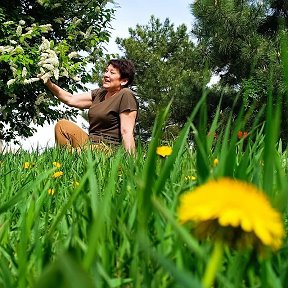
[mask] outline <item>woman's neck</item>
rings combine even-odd
[[[109,98],[113,96],[122,89],[116,89],[118,90],[108,91],[107,92],[105,96],[105,99]]]

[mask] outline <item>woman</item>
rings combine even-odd
[[[109,61],[108,65],[104,74],[102,81],[102,87],[89,92],[73,95],[59,87],[49,79],[45,84],[50,91],[62,102],[71,107],[75,107],[81,109],[89,109],[88,113],[89,123],[89,135],[74,123],[64,119],[58,121],[55,127],[55,140],[58,145],[65,146],[67,145],[75,148],[82,147],[89,142],[93,144],[102,143],[117,145],[123,142],[124,148],[130,153],[134,153],[135,149],[134,130],[138,107],[136,99],[132,91],[128,87],[133,81],[135,73],[134,65],[131,61],[122,59],[114,59]]]

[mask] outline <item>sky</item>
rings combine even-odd
[[[174,24],[176,27],[184,23],[188,28],[192,26],[193,17],[192,16],[189,4],[193,2],[192,0],[120,0],[116,1],[120,7],[116,9],[115,18],[111,23],[113,29],[110,43],[108,47],[110,53],[115,53],[119,52],[118,48],[115,42],[116,37],[125,38],[129,36],[128,28],[135,28],[137,24],[144,25],[148,24],[148,23],[152,14],[157,18],[159,18],[163,23],[166,18],[169,18],[170,22]]]
[[[111,23],[112,29],[111,34],[111,38],[107,47],[109,53],[116,53],[121,54],[115,42],[116,37],[124,38],[129,37],[128,27],[135,28],[137,24],[144,25],[148,24],[150,17],[153,15],[158,18],[163,22],[167,17],[176,27],[184,23],[190,31],[193,19],[189,6],[194,0],[119,0],[115,0],[119,7],[116,9],[115,18]],[[21,140],[21,148],[30,151],[36,147],[40,148],[50,147],[54,145],[54,124],[37,128],[37,132],[31,137]],[[77,124],[81,127],[87,123],[80,117],[77,120]],[[11,149],[18,149],[19,146],[12,145]]]

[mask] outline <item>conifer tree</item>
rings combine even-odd
[[[191,5],[191,10],[196,20],[192,30],[193,35],[197,38],[198,42],[197,48],[203,56],[203,62],[207,63],[210,70],[221,75],[221,79],[216,90],[222,92],[224,87],[228,91],[224,103],[231,106],[236,94],[244,95],[238,104],[241,105],[243,100],[248,109],[253,104],[258,111],[266,102],[268,93],[272,93],[275,103],[279,97],[285,99],[286,89],[286,84],[283,77],[283,66],[281,55],[280,35],[287,34],[286,30],[288,21],[288,8],[287,1],[280,1],[276,0],[266,1],[232,0],[223,1],[221,0],[199,0]],[[287,139],[287,119],[283,116],[282,131],[282,137]],[[282,114],[287,116],[287,103],[283,103],[282,108]]]
[[[162,23],[156,18],[153,15],[147,25],[138,25],[134,28],[129,28],[130,37],[123,39],[118,38],[116,41],[126,57],[134,61],[136,68],[136,79],[135,83],[136,91],[140,101],[140,128],[144,134],[150,135],[154,120],[159,110],[167,105],[172,99],[171,114],[167,124],[173,136],[185,122],[201,96],[203,84],[206,80],[204,71],[199,68],[199,61],[200,57],[194,53],[194,45],[184,24],[175,28],[168,18]]]

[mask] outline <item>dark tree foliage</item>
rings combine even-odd
[[[286,85],[283,78],[283,65],[281,55],[281,40],[283,36],[287,37],[287,26],[288,6],[287,1],[257,1],[231,0],[227,1],[215,0],[199,0],[191,5],[192,12],[196,20],[196,22],[191,31],[198,41],[197,48],[203,56],[205,62],[211,71],[217,73],[221,72],[221,79],[214,92],[229,91],[226,101],[227,106],[223,106],[224,109],[232,104],[237,94],[245,96],[239,97],[239,101],[236,109],[244,103],[248,109],[253,105],[256,113],[267,102],[268,94],[271,93],[275,103],[280,99],[283,99],[282,112],[282,120],[281,137],[287,140],[288,130],[287,105],[284,101],[287,97],[287,92]],[[250,119],[250,123],[253,123],[253,119]]]
[[[284,0],[270,0],[270,6],[268,6],[267,12],[262,23],[260,24],[258,29],[259,33],[260,33],[267,36],[276,36],[281,28],[283,27],[281,27],[284,23],[285,27],[288,27],[288,2]]]

